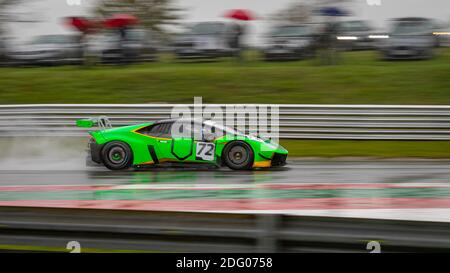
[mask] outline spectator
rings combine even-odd
[[[337,38],[337,24],[332,22],[328,22],[330,23],[326,23],[320,36],[319,37],[318,46],[319,50],[320,62],[321,64],[330,65],[337,64],[339,56],[338,57]]]
[[[119,44],[119,49],[121,57],[120,58],[119,63],[121,64],[125,64],[129,63],[130,59],[128,48],[126,45],[128,38],[128,30],[127,26],[123,26],[119,28],[118,27],[119,37],[120,37]]]
[[[232,28],[230,38],[230,48],[232,48],[235,55],[236,59],[239,63],[244,61],[243,52],[242,37],[245,33],[244,27],[243,26],[239,24],[235,24]]]

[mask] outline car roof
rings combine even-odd
[[[336,22],[339,24],[353,22],[362,22],[367,23],[370,21],[366,20],[343,20],[345,21]]]
[[[405,17],[401,18],[397,18],[391,19],[394,21],[430,21],[430,19],[429,18],[421,17]]]
[[[202,24],[225,24],[223,25],[227,24],[227,22],[221,21],[200,21],[196,22],[192,22],[191,24],[193,25]]]
[[[173,122],[195,122],[202,123],[207,120],[202,119],[188,118],[176,118],[174,119],[165,119],[154,122],[154,124],[168,123]]]
[[[298,23],[300,24],[282,24],[275,27],[303,27],[312,25],[310,24],[302,24]]]

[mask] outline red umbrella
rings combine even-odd
[[[138,23],[138,19],[134,16],[129,14],[116,14],[111,17],[112,18],[107,19],[104,23],[105,26],[109,28],[119,28],[131,25],[134,25]]]
[[[95,24],[94,22],[82,17],[70,17],[66,18],[66,24],[68,24],[70,26],[75,28],[81,32],[85,33],[91,31],[94,27],[95,29]]]
[[[227,12],[225,15],[226,18],[234,19],[238,20],[245,21],[255,20],[256,17],[248,10],[240,9],[235,9]]]

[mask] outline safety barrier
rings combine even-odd
[[[279,107],[279,130],[281,138],[292,139],[329,139],[424,140],[450,140],[450,106],[374,105],[230,105],[228,106],[258,107],[265,106]],[[43,104],[39,105],[0,105],[0,136],[79,136],[86,135],[87,129],[75,128],[75,120],[94,116],[107,115],[115,126],[120,126],[152,121],[169,118],[174,106],[184,106],[193,109],[193,105],[147,104]],[[205,106],[218,106],[222,107],[226,105],[202,105]]]
[[[65,249],[69,242],[76,242],[81,248],[81,252],[86,251],[104,250],[108,251],[117,250],[164,252],[329,252],[369,252],[375,249],[384,252],[437,252],[450,250],[450,223],[329,217],[299,216],[276,214],[251,214],[172,212],[84,209],[0,207],[0,237],[2,242],[0,248],[5,247],[12,249],[50,251],[70,251]]]

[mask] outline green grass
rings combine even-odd
[[[369,141],[313,140],[282,140],[281,143],[289,152],[290,157],[363,157],[386,158],[405,158],[409,157],[420,158],[450,158],[450,141]]]
[[[243,103],[356,104],[450,104],[450,49],[442,49],[439,58],[428,61],[407,61],[391,62],[379,61],[376,52],[352,52],[343,54],[343,64],[334,66],[320,66],[313,60],[295,62],[267,63],[253,60],[242,66],[230,60],[208,63],[177,63],[166,60],[159,63],[125,66],[70,67],[30,68],[0,68],[0,104],[27,103],[144,103],[157,102],[180,103],[193,103],[193,96],[202,96],[205,103]]]

